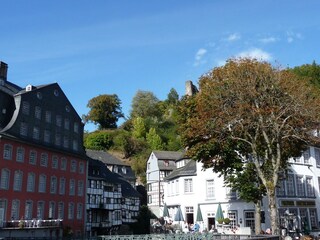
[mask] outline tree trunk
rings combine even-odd
[[[257,235],[261,233],[261,201],[257,201],[259,202],[255,203],[255,234]]]
[[[273,189],[268,189],[267,192],[268,197],[269,201],[270,216],[271,226],[271,230],[273,235],[279,235],[280,233],[279,234],[278,214],[276,205],[276,201],[275,190]]]

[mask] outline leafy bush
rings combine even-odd
[[[113,133],[109,131],[96,131],[86,135],[84,139],[84,145],[87,149],[98,150],[108,150],[113,144]]]

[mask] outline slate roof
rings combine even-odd
[[[87,156],[94,159],[99,160],[106,164],[122,166],[129,166],[129,165],[125,163],[111,154],[105,151],[100,150],[91,150],[87,149],[86,152]]]
[[[184,167],[178,168],[172,171],[164,180],[168,181],[179,177],[188,176],[196,176],[197,174],[197,170],[196,161],[192,160],[190,160]]]
[[[125,178],[120,175],[116,173],[111,172],[106,165],[102,161],[90,158],[88,158],[89,160],[89,167],[88,172],[89,178],[94,179],[100,179],[105,180],[109,182],[117,184],[121,184],[121,188],[122,196],[127,198],[131,197],[135,197],[139,198],[143,196],[137,191],[137,190],[133,188],[129,182],[125,180]],[[93,174],[93,169],[99,169],[98,173],[97,174]]]
[[[118,178],[118,177],[113,174],[102,161],[90,158],[88,158],[89,162],[88,167],[88,174],[89,178],[102,179],[108,179],[108,181],[112,182],[119,183]],[[98,174],[93,174],[93,169],[99,169]]]
[[[171,171],[175,169],[176,167],[175,160],[158,160],[158,164],[159,170],[162,170],[167,171],[165,170]]]
[[[154,155],[156,156],[158,160],[175,160],[180,158],[183,153],[184,152],[174,151],[153,151]]]
[[[118,180],[120,181],[121,185],[122,196],[125,197],[130,198],[128,197],[133,197],[142,198],[142,196],[137,190],[132,187],[130,183],[125,180],[119,175],[115,173],[114,174],[119,176]]]
[[[80,117],[77,113],[59,85],[56,83],[41,85],[37,87],[30,85],[31,89],[26,90],[26,88],[21,88],[7,81],[0,80],[0,108],[5,110],[0,117],[0,134],[5,136],[14,137],[22,141],[26,141],[31,144],[42,145],[42,146],[77,155],[82,158],[85,158],[85,152],[83,146],[83,124]],[[54,120],[48,122],[43,120],[45,112],[51,112],[52,119],[56,116],[60,116],[61,121],[65,119],[69,120],[69,127],[65,127],[57,126]],[[43,135],[46,130],[50,131],[51,136],[55,136],[57,132],[61,137],[58,145],[55,141],[55,137],[48,138],[44,141]],[[32,114],[36,106],[40,109],[39,113],[40,117],[36,114]],[[33,130],[38,128],[39,136],[35,137]],[[69,144],[64,144],[64,138],[61,136],[66,136]],[[28,112],[23,112],[24,106],[28,106]],[[21,130],[22,123],[25,126],[22,135]],[[77,130],[74,129],[71,124],[77,124]]]
[[[109,153],[105,151],[99,150],[101,151],[95,150],[91,150],[87,149],[86,152],[87,156],[94,159],[102,161],[104,164],[109,165],[124,167],[126,168],[126,172],[124,174],[119,168],[118,174],[130,181],[135,181],[136,179],[136,177],[130,165],[125,163],[116,157]]]

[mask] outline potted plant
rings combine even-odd
[[[217,219],[217,220],[219,224],[223,224],[224,220],[223,218],[219,218],[221,219]]]
[[[229,223],[230,225],[231,220],[228,218],[224,218],[223,220],[224,224],[228,225]]]

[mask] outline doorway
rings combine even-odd
[[[212,227],[213,225],[215,229],[216,227],[215,222],[215,218],[213,217],[208,217],[208,230],[212,229]]]

